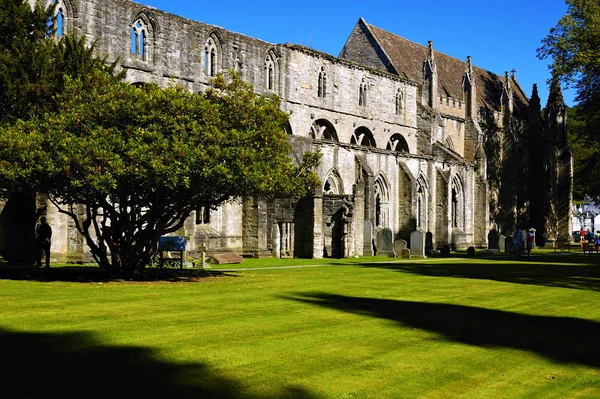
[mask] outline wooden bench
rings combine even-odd
[[[186,249],[186,238],[182,236],[164,236],[159,238],[156,262],[159,268],[163,268],[164,266],[171,267],[179,266],[180,269],[183,269],[184,256]]]
[[[596,245],[592,242],[587,242],[583,244],[583,249],[584,256],[586,253],[590,254],[594,253],[598,253],[598,250]]]
[[[564,240],[560,240],[562,241],[556,241],[555,244],[554,249],[556,250],[553,252],[570,252],[571,246],[571,245],[570,241]]]

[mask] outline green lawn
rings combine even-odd
[[[383,262],[381,258],[307,268],[268,269],[269,260],[244,262],[244,267],[264,267],[239,271],[212,270],[195,279],[137,282],[105,281],[96,270],[81,268],[81,276],[65,278],[64,268],[24,273],[4,269],[0,283],[0,398],[144,398],[155,397],[188,398],[222,397],[239,398],[600,398],[600,255],[558,254],[538,250],[530,261],[511,262],[502,257],[465,259],[459,258]],[[272,260],[272,265],[327,264],[327,261]]]

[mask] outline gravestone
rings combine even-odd
[[[427,232],[425,235],[425,255],[428,256],[432,256],[433,254],[433,235],[431,232]]]
[[[444,245],[441,250],[440,253],[442,257],[449,257],[450,255],[450,246],[446,245]]]
[[[365,219],[364,224],[363,247],[363,256],[374,256],[373,245],[373,230],[371,222]]]
[[[396,253],[401,253],[402,250],[407,248],[408,246],[406,240],[400,239],[395,242],[395,249]]]
[[[376,245],[377,249],[377,255],[388,256],[395,256],[393,245],[393,234],[392,230],[388,228],[384,228],[377,233],[377,241]]]
[[[514,245],[513,239],[510,237],[506,237],[504,241],[505,241],[505,252],[508,252]]]
[[[410,249],[411,255],[416,256],[425,257],[425,234],[419,231],[412,231],[410,238]]]
[[[500,249],[500,236],[497,230],[491,230],[488,234],[488,249]]]
[[[472,246],[471,246],[467,248],[467,256],[472,257],[475,255],[475,248]]]
[[[501,252],[505,252],[506,248],[506,238],[504,235],[500,235],[499,238],[499,249]]]
[[[219,253],[215,254],[206,261],[211,264],[215,264],[219,265],[226,264],[237,264],[243,262],[243,258],[235,253]]]
[[[406,248],[403,248],[401,252],[401,258],[410,259],[411,254],[410,249]]]

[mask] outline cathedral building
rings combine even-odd
[[[202,245],[210,252],[233,252],[248,256],[307,257],[340,257],[373,255],[383,231],[395,241],[409,240],[413,231],[431,232],[434,248],[446,245],[487,247],[487,235],[492,228],[508,236],[517,225],[536,228],[538,242],[569,237],[572,184],[572,157],[566,141],[566,111],[559,85],[554,83],[543,115],[535,85],[530,96],[519,85],[514,73],[498,74],[476,67],[470,56],[462,60],[436,51],[432,41],[423,46],[371,25],[359,18],[337,58],[298,44],[273,44],[211,25],[177,16],[127,0],[57,0],[59,34],[76,34],[96,43],[96,52],[127,70],[127,80],[133,84],[151,82],[164,86],[181,85],[192,91],[203,91],[216,74],[234,70],[260,94],[280,96],[282,109],[290,114],[287,132],[297,160],[306,151],[320,151],[323,156],[317,172],[323,185],[307,198],[266,202],[247,198],[222,205],[218,210],[199,209],[189,219],[180,235],[189,236],[189,249],[192,254]],[[58,259],[78,259],[87,253],[84,243],[65,218],[48,206],[47,219],[54,228],[53,249]]]

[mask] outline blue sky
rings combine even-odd
[[[547,62],[536,59],[536,50],[540,45],[542,39],[567,10],[564,0],[456,0],[452,2],[440,0],[418,1],[397,0],[345,1],[308,0],[298,1],[245,1],[137,0],[142,3],[175,14],[274,43],[288,43],[301,44],[337,56],[341,50],[359,17],[363,17],[368,23],[423,45],[432,40],[436,50],[462,60],[471,55],[475,65],[500,75],[515,68],[517,79],[526,93],[530,96],[533,83],[537,83],[543,106],[549,94],[547,80],[550,76],[547,67]],[[573,105],[574,92],[564,90],[567,105]]]

